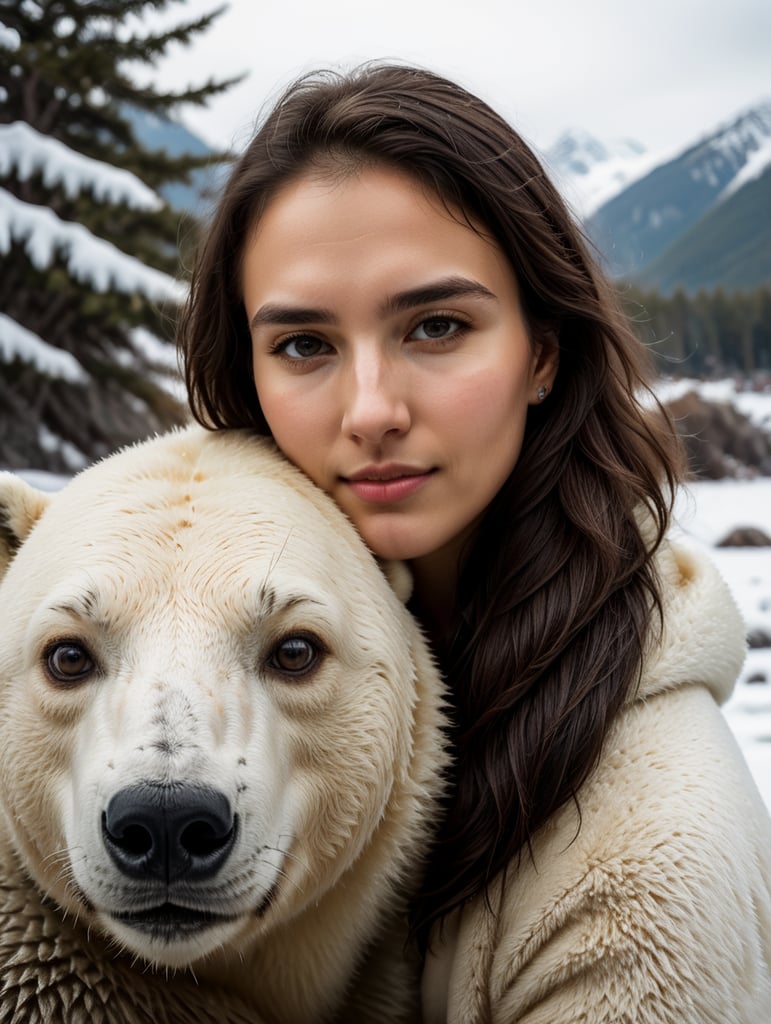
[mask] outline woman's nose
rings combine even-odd
[[[406,394],[400,384],[398,370],[379,359],[362,360],[352,367],[347,387],[342,429],[345,435],[374,444],[380,443],[387,434],[404,434],[410,427],[411,417]]]

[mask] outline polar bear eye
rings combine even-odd
[[[45,653],[45,664],[48,674],[54,681],[64,683],[74,683],[82,681],[92,673],[95,667],[94,661],[86,648],[78,642],[72,641],[61,641],[50,646]]]
[[[268,663],[270,667],[284,674],[294,676],[302,676],[308,673],[316,667],[324,650],[321,642],[315,635],[302,633],[286,636],[276,645],[269,656]]]

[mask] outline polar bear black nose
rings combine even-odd
[[[133,878],[156,878],[169,883],[180,878],[187,881],[204,880],[213,876],[227,859],[235,842],[237,822],[226,797],[216,790],[188,785],[162,785],[140,784],[120,791],[111,798],[102,819],[103,842],[111,858],[122,873]]]

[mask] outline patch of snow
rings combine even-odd
[[[682,489],[675,507],[676,518],[682,529],[702,543],[708,545],[714,545],[736,527],[756,527],[771,535],[771,477],[758,477],[750,480],[703,480],[690,482]]]
[[[639,143],[632,140],[619,140],[606,144],[584,132],[572,131],[562,136],[544,155],[544,159],[563,195],[580,218],[585,220],[621,192],[656,168],[672,159],[681,152],[649,152]]]
[[[721,161],[706,160],[702,168],[704,178],[709,186],[714,189],[719,187],[720,180],[715,168],[715,162],[719,171],[720,167]]]
[[[175,344],[165,342],[144,327],[136,327],[129,332],[132,344],[136,351],[155,364],[170,369],[179,370],[179,359]]]
[[[661,155],[646,152],[630,158],[614,158],[598,166],[584,179],[577,180],[572,183],[575,190],[581,192],[578,205],[582,218],[586,219],[617,195],[636,181],[641,179],[662,162]]]
[[[721,193],[718,201],[722,201],[749,182],[758,178],[771,166],[771,134],[769,137],[764,139],[757,149],[750,154],[745,164]]]
[[[74,356],[70,353],[49,344],[0,311],[0,355],[5,363],[17,358],[33,365],[42,373],[50,377],[74,383],[85,383],[90,377]]]
[[[717,548],[713,545],[737,526],[756,526],[771,534],[771,478],[746,481],[727,480],[693,482],[681,490],[676,503],[674,531],[707,552],[726,581],[739,607],[747,629],[762,629],[771,632],[771,548]],[[771,648],[757,648],[749,650],[731,697],[721,709],[738,743],[765,804],[771,813]]]
[[[127,392],[124,396],[124,400],[129,407],[139,416],[146,417],[148,410],[147,402],[137,395]]]
[[[6,25],[0,21],[0,49],[8,51],[13,51],[18,50],[21,44],[21,39],[17,30]]]
[[[150,373],[150,378],[154,383],[182,406],[187,404],[187,392],[182,378],[181,365],[176,345],[162,340],[145,328],[139,327],[130,330],[130,338],[134,350],[155,366],[158,371]],[[124,351],[116,354],[121,365],[134,365],[135,357]]]
[[[17,121],[0,125],[0,175],[7,175],[14,171],[21,180],[27,180],[37,173],[42,173],[43,184],[47,187],[62,186],[67,196],[71,199],[88,189],[99,202],[125,203],[134,209],[155,211],[163,207],[163,200],[139,178],[125,170],[79,154],[60,141],[39,132],[25,122]]]
[[[14,475],[18,476],[24,480],[31,486],[46,492],[54,492],[63,488],[71,479],[71,475],[57,474],[42,470],[27,469],[29,470],[13,470]]]
[[[88,94],[88,101],[91,106],[105,106],[109,101],[109,96],[103,88],[97,86],[91,89]]]
[[[771,100],[760,104],[741,114],[731,124],[719,129],[716,133],[704,140],[704,146],[718,152],[734,166],[738,168],[744,165],[748,153],[757,150],[771,134]]]
[[[80,224],[62,221],[48,208],[23,202],[0,188],[0,252],[8,253],[12,240],[22,243],[33,264],[41,270],[49,266],[57,252],[61,252],[66,260],[69,272],[77,280],[91,285],[99,293],[112,289],[128,294],[138,292],[158,300],[169,300],[179,304],[185,296],[186,288],[182,283],[126,254],[110,243],[95,236]]]
[[[649,226],[655,230],[659,229],[667,223],[681,219],[681,213],[679,209],[670,204],[659,208],[649,210],[647,217]]]
[[[629,159],[640,155],[646,151],[640,143],[629,139],[617,140],[607,143],[602,142],[585,131],[573,129],[564,133],[548,151],[545,156],[549,164],[570,174],[583,175],[588,173],[597,165],[615,159]]]
[[[716,201],[722,201],[748,181],[758,176],[769,164],[771,157],[768,146],[771,141],[771,101],[766,101],[738,115],[733,121],[702,138],[683,155],[685,163],[693,180],[705,182],[716,194]]]
[[[57,37],[62,38],[72,35],[77,27],[75,20],[68,16],[60,16],[54,24],[54,31]]]
[[[38,429],[38,440],[41,448],[50,453],[59,452],[68,466],[74,473],[85,467],[89,461],[85,454],[70,442],[65,440],[51,431],[45,424],[41,424]]]
[[[175,345],[163,341],[144,328],[133,328],[129,333],[132,349],[113,347],[110,353],[111,360],[121,366],[129,368],[135,367],[137,363],[137,352],[157,367],[148,373],[148,379],[184,407],[187,402],[187,393],[181,374],[180,363]]]

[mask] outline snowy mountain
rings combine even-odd
[[[646,290],[655,290],[667,294],[679,288],[691,293],[704,290],[744,291],[770,285],[771,281],[771,160],[763,173],[734,188],[730,187],[697,223],[677,238],[636,276],[635,282]]]
[[[662,160],[661,156],[649,152],[638,142],[627,139],[604,143],[587,133],[576,129],[564,133],[544,155],[544,160],[555,182],[580,219],[587,219],[600,207],[632,183],[646,174]]]
[[[743,210],[747,205],[747,188],[759,199],[762,193],[756,186],[771,166],[771,101],[764,101],[684,150],[677,156],[661,163],[600,206],[587,220],[588,230],[606,256],[611,273],[633,279],[642,277],[649,286],[670,288],[681,284],[694,288],[722,283],[719,273],[716,281],[701,280],[698,271],[687,274],[682,266],[670,274],[666,264],[660,273],[644,273],[650,266],[724,204],[737,203]],[[748,273],[757,262],[757,254],[770,245],[768,204],[757,205],[754,224],[749,223],[750,238],[731,239],[731,246],[744,247],[753,254],[745,258]],[[688,241],[689,258],[699,260],[704,254],[704,242],[697,237]],[[723,247],[730,257],[733,253],[715,232],[713,220],[708,248]],[[735,268],[733,287],[750,286],[758,281],[751,282]],[[727,226],[736,221],[730,212],[717,220]],[[683,264],[682,252],[675,263]],[[764,271],[760,281],[769,279]],[[760,231],[762,238],[752,237]]]

